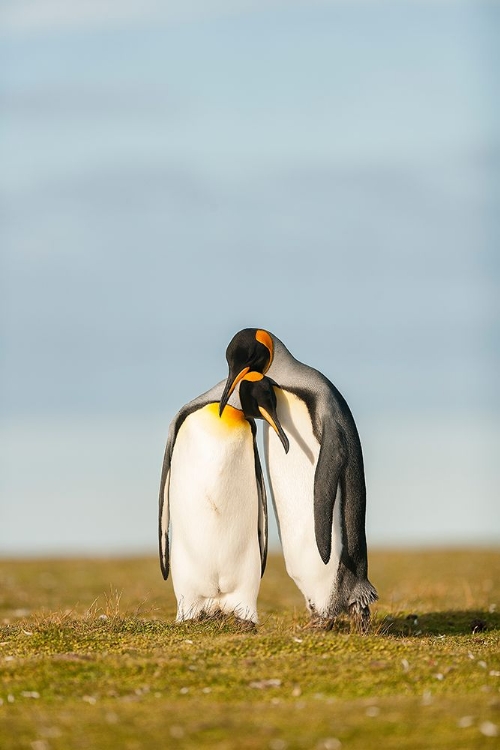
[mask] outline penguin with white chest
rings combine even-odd
[[[170,569],[177,603],[177,622],[218,613],[233,614],[240,620],[257,623],[257,596],[267,557],[267,512],[265,488],[256,443],[256,429],[254,418],[265,419],[277,433],[284,449],[288,451],[288,441],[276,415],[276,397],[271,382],[259,373],[248,372],[220,417],[219,412],[224,383],[220,383],[182,408],[171,422],[164,458],[160,490],[159,526],[160,560],[163,577],[167,579]],[[169,524],[171,528],[171,545],[169,541]]]
[[[265,429],[264,442],[269,479],[287,571],[304,595],[310,613],[312,626],[330,628],[336,616],[347,610],[363,627],[367,625],[370,615],[370,604],[378,598],[376,591],[368,579],[367,549],[365,531],[366,494],[362,450],[356,426],[348,405],[334,385],[320,372],[296,360],[278,338],[264,329],[248,328],[237,333],[228,346],[226,355],[229,367],[229,375],[220,403],[222,415],[227,400],[240,380],[251,370],[265,373],[279,384],[277,414],[290,440],[290,449],[287,455],[279,455],[273,435]]]

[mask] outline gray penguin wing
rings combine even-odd
[[[261,561],[261,577],[263,576],[266,567],[268,547],[268,522],[267,499],[263,474],[260,461],[256,439],[256,425],[254,420],[249,420],[252,429],[255,466],[256,482],[258,494],[258,533]]]
[[[163,578],[167,580],[169,573],[169,540],[168,536],[169,526],[169,495],[170,467],[176,439],[179,430],[186,418],[192,413],[210,403],[219,402],[226,382],[222,381],[211,389],[193,400],[180,409],[170,424],[164,455],[161,475],[159,497],[159,547],[160,565]]]

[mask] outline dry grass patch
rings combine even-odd
[[[370,576],[382,594],[369,635],[354,634],[348,620],[342,620],[328,633],[305,630],[307,619],[300,594],[286,575],[280,558],[271,556],[259,599],[261,622],[257,632],[243,632],[232,618],[209,619],[198,623],[174,625],[175,604],[170,583],[162,582],[156,559],[20,561],[0,562],[0,661],[2,680],[0,691],[0,747],[45,750],[75,748],[267,748],[271,750],[369,748],[382,744],[387,748],[492,748],[500,744],[500,615],[500,552],[492,549],[432,552],[373,552]]]

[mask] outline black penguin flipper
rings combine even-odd
[[[330,561],[332,542],[333,515],[336,496],[346,459],[345,437],[343,431],[337,421],[332,417],[323,421],[321,443],[315,474],[314,485],[314,520],[316,541],[319,553],[325,565]]]
[[[161,570],[164,580],[167,580],[169,573],[169,540],[168,536],[169,526],[169,500],[168,495],[169,491],[170,469],[171,458],[177,429],[171,439],[170,433],[166,445],[162,468],[159,496],[159,546],[160,564]]]
[[[255,465],[256,482],[258,494],[258,533],[261,561],[261,577],[263,576],[266,567],[268,547],[268,523],[267,500],[265,485],[263,474],[260,461],[256,439],[256,425],[254,420],[249,420],[252,430]]]
[[[165,449],[160,483],[159,500],[159,548],[160,564],[161,570],[164,580],[167,580],[169,573],[169,497],[170,467],[176,439],[180,428],[187,417],[195,411],[211,401],[202,401],[202,396],[182,408],[174,418],[171,423]]]
[[[170,568],[169,561],[169,497],[170,469],[173,452],[178,432],[185,419],[194,410],[189,403],[179,411],[170,424],[163,460],[160,484],[159,497],[159,548],[160,564],[161,570],[164,580],[167,580]]]

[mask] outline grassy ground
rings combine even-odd
[[[233,623],[219,622],[174,626],[175,603],[170,582],[163,583],[156,559],[28,561],[0,561],[0,747],[4,750],[23,748],[31,750],[179,748],[189,750],[203,747],[282,750],[366,750],[372,748],[500,748],[500,551],[467,550],[434,552],[372,552],[370,576],[381,594],[370,635],[352,633],[346,620],[330,633],[306,631],[307,618],[300,594],[286,575],[279,557],[270,558],[259,598],[261,623],[256,634],[240,632]]]

